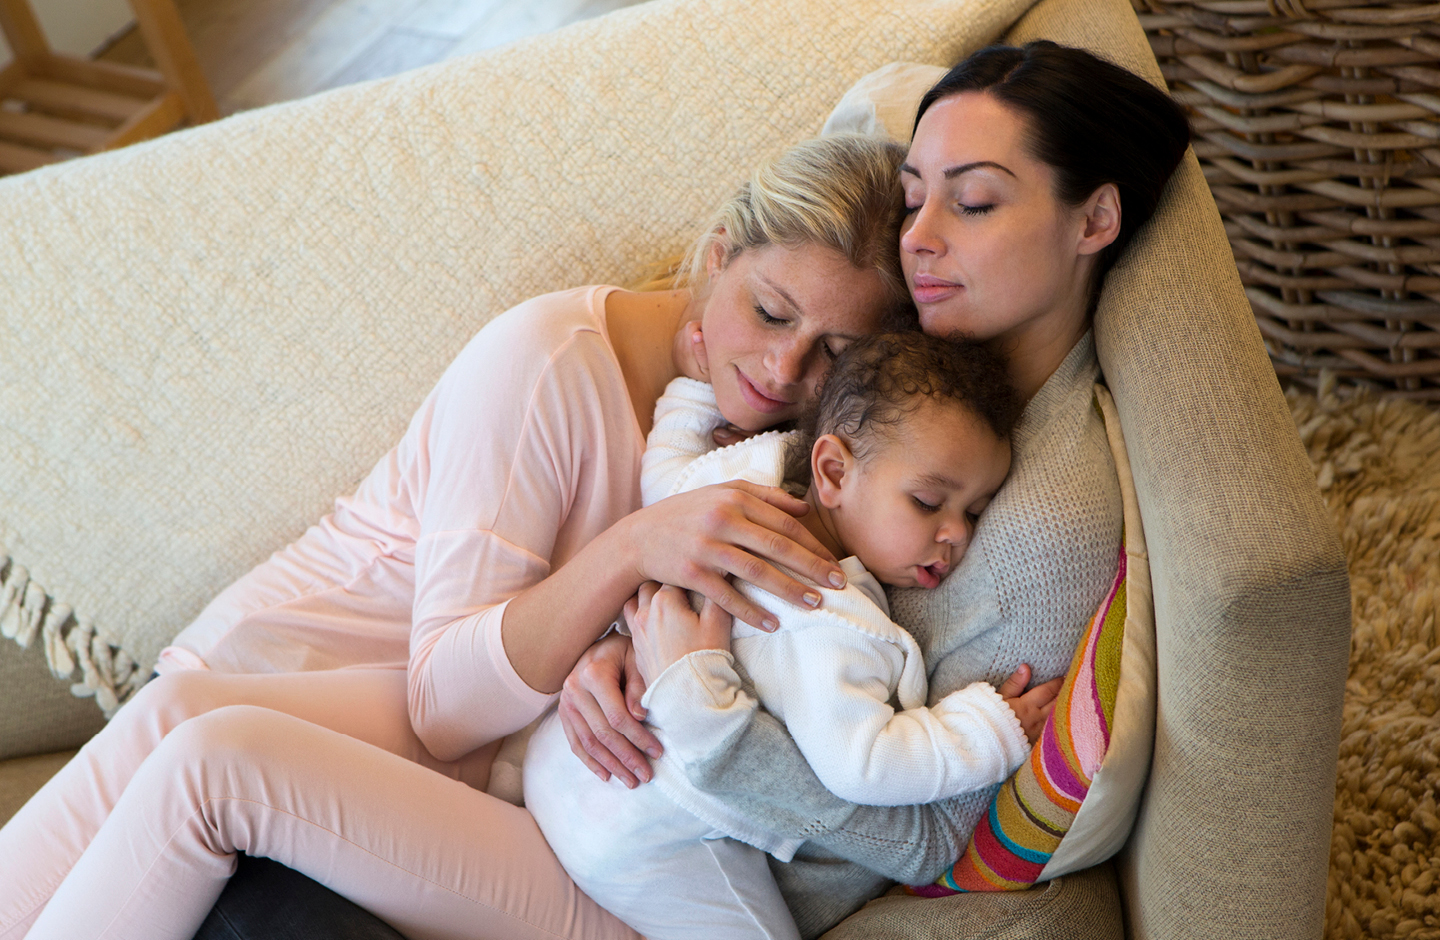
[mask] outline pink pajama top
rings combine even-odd
[[[640,506],[640,469],[644,440],[606,328],[605,300],[614,287],[594,286],[549,294],[522,303],[494,319],[469,342],[422,404],[399,443],[383,457],[353,495],[338,500],[332,513],[219,595],[161,656],[158,669],[207,668],[227,672],[282,672],[364,667],[409,667],[409,709],[417,733],[437,759],[451,760],[530,723],[555,698],[527,687],[503,652],[499,627],[508,600],[546,577],[602,531]]]

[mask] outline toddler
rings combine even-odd
[[[927,679],[919,645],[891,620],[881,584],[935,588],[964,555],[977,517],[1009,473],[1009,435],[1021,408],[1000,361],[978,344],[945,340],[915,332],[881,335],[853,341],[838,357],[801,432],[768,432],[716,450],[711,434],[722,422],[711,385],[684,377],[673,379],[659,403],[642,462],[642,497],[646,505],[678,492],[739,478],[774,487],[808,476],[806,526],[839,558],[849,580],[844,590],[824,589],[819,609],[798,608],[745,582],[736,587],[779,618],[779,628],[770,634],[735,621],[731,653],[764,708],[784,723],[822,784],[855,803],[887,805],[926,803],[1002,782],[1026,758],[1030,741],[1017,712],[1037,734],[1055,682],[1008,700],[987,683],[976,682],[927,707]],[[768,868],[765,852],[787,862],[801,843],[761,831],[691,785],[670,757],[679,728],[655,727],[667,753],[655,764],[654,785],[628,790],[618,780],[600,781],[571,752],[555,713],[545,717],[529,744],[523,774],[525,803],[577,886],[651,940],[732,937],[797,938],[798,934]],[[688,657],[670,668],[689,668]]]

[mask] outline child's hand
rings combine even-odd
[[[700,321],[688,321],[682,327],[679,335],[685,346],[683,354],[679,357],[682,374],[686,377],[698,381],[709,382],[708,360]]]
[[[1030,743],[1034,745],[1038,739],[1051,712],[1063,682],[1062,676],[1027,691],[1024,690],[1031,678],[1031,669],[1027,664],[1023,664],[996,690],[1016,714]]]

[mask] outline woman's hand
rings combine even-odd
[[[629,788],[650,780],[652,773],[647,757],[658,758],[663,751],[659,741],[642,723],[647,712],[640,704],[646,685],[637,668],[635,651],[630,639],[618,634],[613,634],[598,641],[585,652],[564,682],[558,704],[559,717],[572,751],[598,778],[608,781],[612,774]]]
[[[997,690],[1001,696],[1016,714],[1031,745],[1036,743],[1051,712],[1064,680],[1063,675],[1025,692],[1031,677],[1031,667],[1023,663]]]
[[[677,587],[647,582],[625,606],[624,614],[632,634],[635,657],[642,680],[648,685],[671,665],[692,652],[709,649],[729,650],[733,618],[707,598],[699,615],[692,610],[687,593]]]
[[[712,439],[718,447],[724,447],[739,443],[754,436],[756,432],[747,431],[730,424],[718,426],[712,433]]]
[[[777,489],[738,480],[672,496],[628,516],[620,525],[626,526],[628,551],[642,578],[700,592],[732,616],[759,629],[774,630],[779,621],[737,591],[727,578],[737,577],[800,606],[817,607],[821,599],[819,592],[774,568],[775,562],[821,583],[843,588],[846,579],[833,556],[796,518],[809,511],[808,503]]]

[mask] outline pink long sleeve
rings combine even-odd
[[[538,298],[501,316],[477,336],[451,366],[416,417],[403,443],[406,488],[413,490],[420,529],[415,552],[415,585],[409,677],[409,705],[416,732],[435,756],[450,760],[529,723],[554,699],[527,687],[511,666],[501,645],[500,628],[506,601],[549,575],[585,544],[639,504],[640,436],[623,378],[602,328],[604,291],[587,293],[590,317],[554,316],[548,307],[573,304],[575,292]]]
[[[553,698],[526,687],[505,656],[499,635],[506,602],[562,565],[590,540],[640,505],[639,476],[643,439],[605,328],[604,302],[612,288],[590,287],[544,295],[519,305],[490,322],[460,353],[416,413],[400,443],[381,459],[356,492],[297,541],[227,589],[176,641],[169,662],[233,672],[263,672],[409,664],[409,710],[417,733],[436,758],[453,759],[531,722]]]

